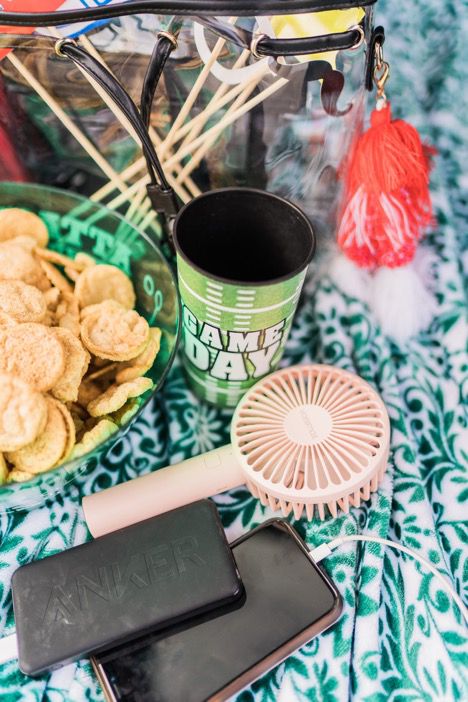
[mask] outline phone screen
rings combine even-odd
[[[307,555],[301,541],[277,519],[245,536],[233,545],[233,552],[245,587],[245,602],[236,609],[182,631],[170,634],[136,650],[115,655],[97,657],[96,661],[100,667],[100,676],[106,678],[106,687],[111,689],[114,699],[129,702],[201,702],[208,699],[234,681],[238,680],[261,662],[265,664],[257,674],[265,672],[300,645],[331,624],[339,617],[341,601],[332,584]],[[328,616],[330,621],[317,629],[317,622]],[[298,642],[293,642],[301,633],[306,635]],[[239,689],[250,681],[244,679]]]

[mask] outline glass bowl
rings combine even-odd
[[[67,484],[94,470],[100,458],[124,435],[148,402],[159,389],[173,362],[179,339],[180,305],[175,276],[169,264],[156,243],[119,215],[98,204],[75,194],[57,189],[33,184],[0,183],[0,208],[15,207],[27,209],[39,215],[47,225],[50,238],[49,247],[70,257],[81,251],[88,253],[98,262],[112,264],[120,268],[131,277],[137,297],[136,310],[153,326],[159,326],[162,332],[161,347],[153,367],[146,375],[153,381],[153,388],[140,397],[138,409],[131,418],[120,426],[119,430],[88,453],[48,471],[37,475],[34,479],[21,483],[10,483],[0,486],[0,510],[8,510],[33,506],[63,490]]]

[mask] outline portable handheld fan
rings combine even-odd
[[[326,507],[336,517],[338,506],[347,513],[350,505],[357,506],[376,490],[385,470],[389,451],[389,420],[385,406],[375,391],[357,375],[326,365],[303,365],[280,370],[265,378],[250,389],[239,403],[232,420],[231,433],[232,444],[84,498],[83,507],[88,527],[95,537],[188,503],[246,483],[254,496],[274,510],[280,509],[285,516],[292,511],[298,519],[305,510],[309,520],[316,514],[324,520]]]

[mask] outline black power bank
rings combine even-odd
[[[215,506],[208,500],[203,500],[109,534],[59,554],[22,566],[14,573],[12,581],[13,599],[18,645],[19,668],[26,674],[35,675],[92,653],[98,652],[148,633],[164,628],[234,601],[244,593],[239,574]]]

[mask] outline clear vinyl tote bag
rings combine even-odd
[[[168,182],[182,203],[212,188],[240,185],[262,188],[296,202],[307,213],[319,233],[335,222],[337,198],[337,170],[363,120],[365,91],[372,88],[374,43],[383,41],[383,29],[373,27],[373,0],[262,0],[138,0],[124,4],[110,1],[87,0],[85,9],[80,1],[10,0],[8,12],[0,12],[0,180],[34,181],[71,188],[126,215],[132,222],[158,236],[161,228],[157,213],[147,196],[148,172],[139,137],[128,115],[90,74],[59,49],[66,39],[106,68],[145,115],[151,139]],[[166,38],[167,54],[155,61],[155,46],[162,37]],[[21,12],[28,4],[35,12]]]

